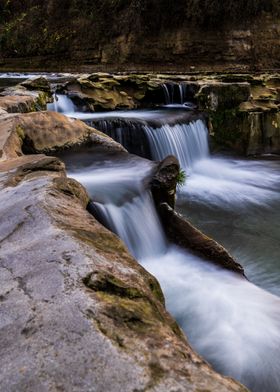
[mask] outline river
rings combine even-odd
[[[270,159],[257,160],[241,159],[223,156],[211,156],[208,144],[208,133],[203,121],[199,119],[186,123],[174,119],[174,110],[159,109],[155,111],[119,112],[96,114],[75,113],[73,106],[68,115],[91,121],[97,121],[111,132],[116,124],[119,128],[116,139],[122,142],[121,125],[127,122],[131,133],[141,129],[150,149],[144,153],[154,159],[161,159],[170,154],[176,155],[187,174],[186,184],[179,190],[176,208],[195,224],[224,245],[244,267],[249,281],[206,262],[194,255],[168,243],[158,218],[145,181],[152,169],[152,163],[145,159],[104,156],[94,157],[90,152],[72,153],[64,155],[69,174],[85,185],[93,198],[95,206],[106,225],[123,239],[130,251],[144,267],[158,278],[167,300],[167,307],[185,331],[191,344],[202,355],[220,372],[238,379],[255,392],[276,392],[280,390],[280,298],[279,270],[280,204],[279,198],[280,186],[279,161]],[[68,106],[64,98],[64,110]],[[132,123],[140,126],[129,127]],[[122,121],[116,123],[116,117]]]

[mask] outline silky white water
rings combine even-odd
[[[141,262],[143,266],[158,278],[164,291],[167,302],[167,307],[185,331],[192,346],[220,372],[236,378],[256,392],[278,392],[280,388],[280,358],[279,354],[280,340],[280,299],[235,274],[219,268],[177,247],[168,245],[164,235],[150,196],[145,187],[145,178],[151,171],[150,162],[143,160],[117,162],[106,160],[103,164],[99,162],[82,168],[69,166],[69,174],[84,184],[112,230],[118,234],[127,245],[132,254]]]
[[[140,110],[117,111],[94,113],[87,113],[77,111],[75,106],[68,96],[57,94],[54,98],[54,103],[48,105],[48,110],[52,110],[62,112],[68,116],[80,119],[101,130],[120,143],[132,153],[142,153],[142,156],[150,158],[154,160],[162,160],[168,155],[173,155],[177,157],[182,167],[189,173],[190,173],[195,162],[209,157],[208,136],[208,130],[204,122],[200,119],[185,122],[189,111],[181,109],[175,109],[178,105],[170,105],[174,109]],[[149,151],[143,151],[144,145],[141,149],[133,150],[131,141],[136,138],[140,145],[139,136],[140,132],[147,141],[149,146]],[[179,91],[182,93],[183,87],[180,85]],[[170,123],[166,123],[168,119]],[[180,95],[182,100],[183,95]]]
[[[165,125],[156,129],[154,129],[148,126],[145,126],[145,131],[147,135],[151,149],[152,157],[155,160],[161,160],[169,155],[173,155],[177,157],[180,163],[181,167],[190,172],[195,162],[200,160],[209,156],[208,137],[208,131],[202,120],[198,120],[188,123],[190,124]]]
[[[71,99],[67,96],[62,94],[54,94],[53,99],[53,103],[49,103],[47,106],[48,110],[62,113],[67,114],[71,114],[75,113],[76,109],[75,105],[74,104]]]

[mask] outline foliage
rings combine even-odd
[[[180,25],[188,24],[200,29],[209,28],[221,29],[230,22],[239,24],[249,22],[254,18],[265,12],[270,13],[275,16],[280,15],[280,0],[178,0],[174,1],[166,0],[62,0],[58,1],[52,0],[0,0],[0,40],[1,54],[14,56],[50,54],[70,50],[72,46],[87,48],[97,47],[100,43],[109,42],[118,35],[136,32],[140,39],[145,34],[159,34],[164,31],[180,27]]]
[[[185,171],[182,169],[180,169],[176,179],[176,183],[177,187],[181,187],[185,184],[187,176]]]

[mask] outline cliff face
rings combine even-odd
[[[199,69],[226,70],[259,70],[280,68],[280,24],[279,20],[280,6],[272,0],[264,3],[260,0],[248,5],[239,0],[225,5],[207,1],[190,1],[187,8],[184,1],[178,1],[175,5],[165,4],[164,0],[158,2],[114,1],[96,2],[78,1],[60,2],[46,1],[44,5],[39,5],[37,0],[2,5],[0,21],[0,68],[5,69],[76,70],[164,70],[185,71],[193,67]]]

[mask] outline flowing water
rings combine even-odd
[[[154,123],[138,112],[140,126],[150,128],[146,133],[152,156],[158,160],[171,153],[175,154],[188,174],[186,185],[180,191],[177,208],[191,220],[225,245],[245,267],[245,271],[251,282],[211,264],[200,258],[168,243],[165,237],[151,198],[146,186],[146,180],[153,168],[153,163],[142,159],[99,157],[97,161],[89,155],[86,160],[84,153],[64,157],[70,174],[86,186],[94,201],[95,208],[106,224],[123,239],[132,254],[152,273],[159,279],[167,300],[167,307],[185,331],[192,346],[220,372],[238,379],[255,392],[280,392],[280,289],[279,270],[280,204],[279,200],[280,188],[279,161],[240,160],[222,157],[212,158],[209,154],[206,129],[203,121],[199,120],[186,124],[168,120],[168,124],[154,122],[154,112],[150,113]],[[111,113],[110,117],[116,117],[117,113]]]
[[[48,110],[53,110],[84,121],[89,125],[95,127],[111,137],[123,145],[131,153],[155,160],[161,160],[170,154],[177,156],[182,166],[191,169],[193,162],[209,155],[208,143],[207,139],[208,135],[208,131],[203,120],[203,116],[196,114],[194,115],[190,108],[180,105],[173,105],[152,110],[139,110],[117,111],[93,113],[79,112],[70,98],[65,95],[59,94],[54,95],[54,103],[48,105]]]

